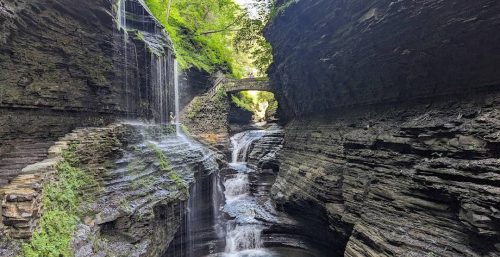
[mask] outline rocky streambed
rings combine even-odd
[[[236,134],[231,137],[232,146],[230,160],[227,166],[220,171],[220,176],[215,184],[211,185],[213,195],[211,204],[219,204],[213,208],[211,214],[203,218],[197,217],[200,205],[190,206],[190,213],[186,231],[177,235],[177,243],[167,256],[216,256],[220,257],[269,256],[295,256],[299,257],[316,256],[328,256],[333,251],[328,244],[318,243],[313,234],[306,232],[316,230],[318,237],[321,231],[325,231],[320,224],[314,224],[304,220],[299,220],[277,209],[270,196],[270,190],[279,171],[279,163],[277,157],[283,143],[283,131],[277,124],[265,129],[257,129],[247,130]],[[208,217],[212,220],[207,224],[213,224],[211,230],[199,229],[203,226],[198,222]]]

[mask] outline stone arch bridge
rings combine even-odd
[[[266,78],[254,78],[236,79],[222,78],[216,80],[213,87],[208,93],[212,98],[220,88],[224,88],[226,93],[236,93],[242,91],[250,91],[248,90],[257,91],[261,91],[274,92],[270,86],[270,81]]]

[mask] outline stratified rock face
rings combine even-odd
[[[78,167],[93,174],[97,182],[96,186],[86,189],[86,199],[81,206],[82,216],[71,244],[75,257],[102,256],[117,252],[124,256],[163,256],[182,223],[188,209],[189,185],[200,183],[206,177],[212,177],[218,168],[214,153],[197,144],[171,133],[166,135],[163,128],[155,125],[137,124],[115,124],[101,128],[90,128],[78,129],[60,139],[49,151],[49,159],[29,166],[7,186],[0,189],[4,195],[1,200],[0,233],[0,243],[0,253],[9,256],[18,256],[18,241],[13,239],[30,239],[43,212],[42,200],[44,184],[53,183],[57,176],[56,166],[63,158],[64,152],[73,146],[73,155],[78,159]],[[211,197],[204,190],[197,193]],[[160,152],[164,157],[158,157]]]
[[[337,234],[337,246],[344,256],[500,256],[500,147],[499,98],[500,73],[495,71],[500,63],[500,6],[497,1],[397,1],[381,0],[359,1],[302,0],[293,3],[273,20],[265,32],[273,47],[275,62],[270,70],[270,76],[283,110],[291,121],[285,128],[285,144],[280,156],[280,172],[272,192],[278,203],[296,215],[321,221]]]
[[[329,110],[336,107],[395,101],[454,93],[474,92],[478,90],[487,89],[500,84],[500,73],[496,70],[500,63],[500,17],[500,4],[494,0],[462,1],[446,1],[428,0],[422,1],[400,0],[339,1],[323,0],[301,0],[293,4],[275,18],[267,28],[266,35],[273,47],[274,63],[270,71],[270,76],[284,111],[290,116]]]
[[[78,127],[107,125],[119,118],[143,118],[166,122],[167,115],[158,110],[173,109],[173,79],[173,56],[171,44],[164,30],[150,14],[141,1],[131,0],[104,1],[98,0],[83,1],[75,0],[21,0],[17,1],[1,1],[0,9],[0,186],[6,184],[27,165],[44,159],[47,155],[47,149],[56,139]]]
[[[370,111],[365,108],[339,110],[330,115],[294,119],[285,127],[285,144],[279,159],[281,163],[280,172],[272,192],[278,203],[294,213],[305,218],[323,220],[337,235],[338,247],[345,247],[344,256],[500,256],[500,124],[500,95],[476,99],[447,99],[441,103],[409,103],[405,105],[372,106]]]
[[[271,169],[272,171],[277,173],[279,170],[278,153],[282,148],[284,139],[284,134],[281,126],[274,124],[267,128],[265,134],[251,146],[251,150],[248,155],[248,163],[256,167],[261,170],[264,169]]]

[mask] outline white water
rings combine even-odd
[[[252,143],[259,139],[264,135],[265,131],[259,130],[252,130],[239,133],[231,137],[232,151],[232,163],[234,164],[240,162],[246,162],[247,155],[249,150]]]
[[[224,181],[226,205],[223,210],[229,215],[235,219],[228,221],[226,229],[226,244],[224,256],[229,257],[236,256],[264,256],[267,251],[261,249],[263,245],[261,238],[263,227],[256,219],[256,203],[250,192],[250,186],[248,173],[252,171],[248,168],[246,164],[248,152],[253,143],[264,135],[264,131],[253,130],[255,131],[246,131],[235,135],[231,138],[232,148],[232,162],[230,166],[237,173]]]
[[[178,65],[177,60],[174,60],[174,80],[175,108],[175,116],[176,134],[181,137],[180,121],[180,117],[179,88],[179,80]]]
[[[125,82],[124,80],[125,86],[125,97],[127,118],[129,117],[130,109],[130,100],[128,82],[128,43],[127,45],[128,38],[127,27],[126,10],[127,0],[121,0],[118,13],[118,19],[120,23],[120,28],[123,29],[123,37],[124,59],[124,70]]]

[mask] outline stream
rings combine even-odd
[[[270,170],[265,171],[256,167],[249,162],[249,156],[255,143],[264,137],[281,132],[281,127],[273,126],[268,129],[248,130],[231,136],[231,160],[227,168],[222,169],[219,173],[204,179],[200,177],[191,189],[191,196],[187,204],[188,210],[183,219],[184,224],[181,228],[164,257],[310,257],[323,255],[315,253],[303,242],[294,235],[280,235],[280,233],[290,233],[281,229],[291,224],[296,225],[276,209],[270,197],[270,190],[276,175]],[[277,236],[265,231],[274,230]],[[290,224],[280,224],[289,222]]]

